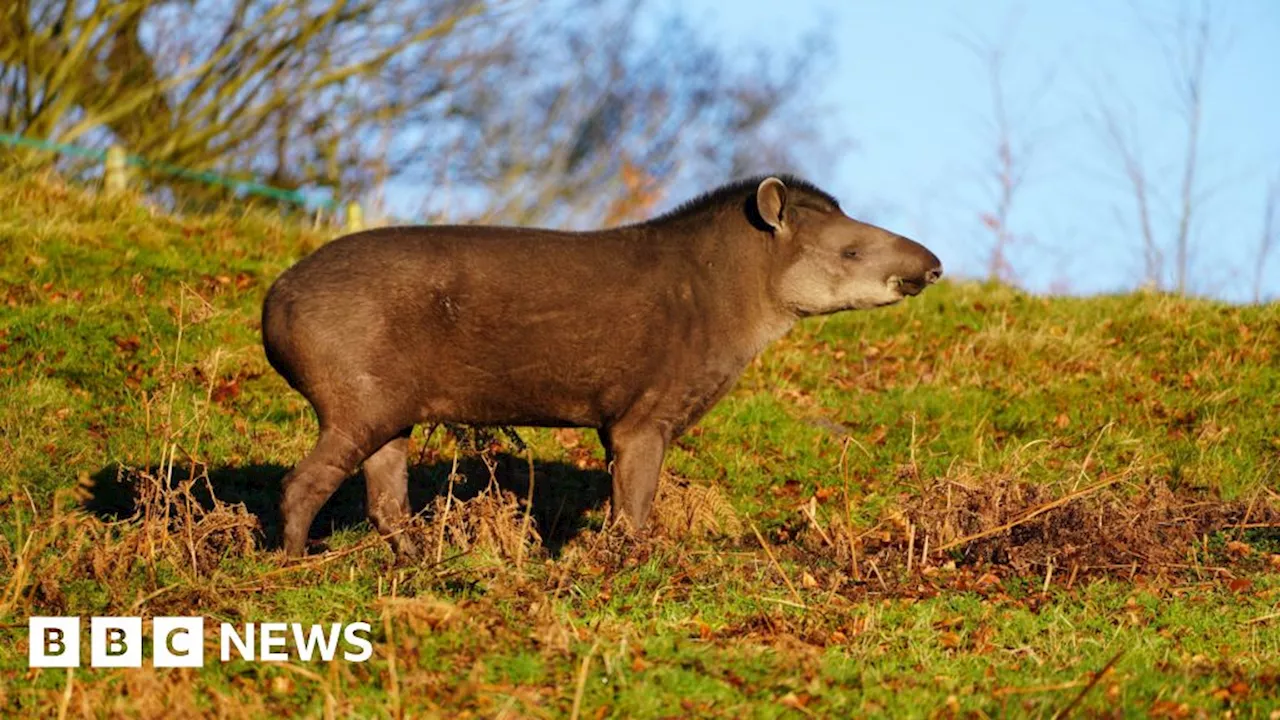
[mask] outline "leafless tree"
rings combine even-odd
[[[467,211],[509,220],[570,222],[581,214],[617,214],[619,200],[679,175],[725,178],[767,158],[791,165],[813,120],[799,109],[812,82],[796,82],[820,44],[807,43],[789,59],[774,48],[760,56],[756,67],[743,66],[676,17],[652,33],[653,3],[643,0],[551,0],[534,4],[506,0],[161,0],[11,0],[0,3],[0,130],[46,139],[102,145],[113,142],[152,160],[189,168],[262,178],[281,187],[328,186],[345,196],[384,196],[388,185],[453,188],[477,205]],[[201,186],[156,178],[175,194],[200,197]]]
[[[972,36],[960,37],[960,41],[982,65],[990,98],[989,141],[994,151],[983,176],[992,196],[991,209],[980,213],[980,221],[993,238],[985,261],[988,279],[1014,281],[1017,274],[1010,257],[1012,247],[1020,242],[1030,242],[1032,238],[1014,233],[1011,223],[1016,203],[1026,184],[1029,171],[1033,163],[1040,128],[1034,126],[1033,116],[1039,103],[1052,84],[1053,72],[1046,72],[1016,106],[1010,101],[1008,65],[1017,16],[1011,17],[1008,27],[1000,39]]]
[[[95,144],[111,141],[152,160],[190,168],[257,175],[282,186],[359,184],[363,179],[350,172],[372,123],[403,119],[411,109],[444,102],[448,91],[464,81],[475,65],[501,56],[500,48],[477,40],[486,36],[481,16],[492,9],[481,0],[446,0],[425,5],[407,0],[231,0],[18,0],[0,9],[0,128],[38,138]],[[415,82],[392,86],[387,80],[404,77],[416,68]],[[458,50],[480,44],[483,59]],[[371,86],[393,92],[369,92]]]
[[[1200,217],[1207,194],[1203,188],[1200,151],[1206,74],[1214,55],[1224,47],[1219,20],[1208,0],[1200,0],[1194,11],[1184,3],[1171,25],[1144,17],[1148,29],[1160,44],[1171,76],[1173,93],[1184,128],[1178,162],[1175,183],[1160,182],[1166,174],[1152,168],[1143,152],[1138,134],[1126,125],[1125,116],[1132,117],[1132,108],[1122,113],[1112,93],[1099,97],[1097,114],[1104,138],[1113,153],[1132,196],[1133,212],[1142,237],[1145,283],[1158,288],[1164,286],[1167,257],[1172,254],[1173,289],[1180,294],[1187,292],[1196,221]],[[1160,212],[1169,212],[1171,232],[1169,238],[1162,237]]]
[[[476,125],[453,150],[450,183],[455,187],[487,188],[495,200],[486,207],[488,219],[568,225],[630,219],[654,206],[672,183],[703,185],[754,172],[798,168],[803,147],[818,136],[804,102],[814,89],[808,62],[825,46],[812,39],[791,59],[772,52],[732,63],[677,16],[661,22],[650,43],[637,43],[639,3],[585,1],[571,19],[554,18],[554,29],[531,21],[516,31],[517,44],[534,49],[519,72],[508,74],[501,83],[486,84],[477,94],[477,105],[494,109],[486,123]],[[536,41],[552,32],[560,35],[556,44]]]
[[[1126,130],[1121,121],[1110,105],[1099,105],[1102,109],[1100,113],[1105,135],[1121,166],[1121,171],[1131,193],[1134,204],[1134,212],[1142,242],[1143,260],[1143,286],[1153,290],[1161,287],[1164,270],[1164,258],[1161,243],[1157,240],[1152,222],[1152,193],[1137,134]]]
[[[1275,225],[1277,206],[1280,202],[1280,173],[1268,185],[1264,202],[1263,225],[1254,269],[1253,290],[1253,299],[1255,303],[1261,303],[1263,296],[1263,277],[1269,259],[1276,242],[1276,236],[1280,230]]]
[[[1008,222],[1015,199],[1025,180],[1026,167],[1021,151],[1015,156],[1009,117],[1006,106],[1004,73],[1005,49],[992,47],[983,52],[981,58],[986,67],[992,100],[992,120],[994,125],[995,153],[994,176],[996,191],[994,211],[983,215],[983,222],[993,234],[993,242],[988,259],[987,268],[988,276],[990,280],[1013,279],[1013,269],[1008,260],[1008,249],[1014,238]]]
[[[1190,237],[1193,217],[1199,204],[1197,196],[1197,175],[1203,107],[1203,95],[1206,61],[1215,41],[1208,0],[1202,0],[1198,17],[1191,21],[1185,13],[1179,14],[1178,29],[1179,45],[1172,53],[1171,60],[1175,67],[1174,80],[1186,128],[1186,140],[1180,185],[1178,219],[1175,241],[1176,263],[1176,288],[1179,293],[1186,293]]]

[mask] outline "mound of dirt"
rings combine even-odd
[[[1131,478],[1116,477],[1064,492],[1003,475],[983,478],[943,479],[918,495],[902,495],[872,529],[849,528],[837,517],[821,530],[811,521],[801,540],[813,551],[832,554],[844,565],[857,558],[877,560],[880,566],[906,564],[909,553],[914,564],[1002,565],[1017,573],[1042,572],[1047,564],[1084,570],[1122,570],[1190,567],[1205,563],[1205,538],[1221,531],[1249,528],[1280,534],[1280,505],[1274,497],[1260,493],[1249,500],[1229,502],[1172,490],[1165,481],[1133,482]]]

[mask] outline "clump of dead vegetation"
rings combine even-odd
[[[150,578],[154,587],[161,567],[171,584],[202,585],[227,557],[248,555],[262,546],[261,522],[242,505],[223,502],[214,495],[206,475],[201,474],[174,481],[171,467],[158,472],[120,468],[116,481],[134,493],[134,510],[131,516],[106,521],[88,512],[66,509],[60,495],[42,510],[34,504],[11,508],[14,518],[29,517],[26,523],[16,520],[25,542],[18,548],[3,547],[0,558],[9,578],[0,607],[0,616],[25,609],[47,613],[66,611],[63,584],[74,579],[89,579],[103,587],[123,587],[139,572]],[[81,502],[93,491],[93,481],[86,474],[71,493]],[[112,608],[119,604],[142,599],[112,596]]]
[[[721,537],[737,539],[744,533],[744,525],[732,505],[719,488],[708,485],[699,485],[664,474],[658,488],[653,513],[653,521],[665,536],[673,539]]]
[[[520,562],[534,555],[543,543],[527,504],[510,491],[492,484],[479,494],[468,499],[455,498],[451,493],[435,499],[427,511],[420,535],[433,550],[437,561],[450,551],[492,555],[509,561]]]
[[[1262,489],[1245,501],[1225,501],[1173,490],[1164,479],[1139,480],[1121,472],[1083,487],[1061,489],[1007,475],[943,477],[915,494],[901,495],[872,527],[857,527],[835,512],[823,519],[814,502],[800,509],[807,527],[799,539],[806,549],[832,557],[857,577],[889,568],[900,570],[947,564],[1004,567],[1017,574],[1042,574],[1051,567],[1090,572],[1149,572],[1199,569],[1212,564],[1210,536],[1239,537],[1245,530],[1280,530],[1280,496]],[[1250,553],[1247,544],[1227,538],[1224,550],[1237,559]]]
[[[577,478],[565,477],[566,463],[535,464],[530,450],[511,428],[475,428],[445,425],[446,446],[452,444],[452,457],[424,445],[423,457],[429,452],[450,467],[446,479],[406,531],[438,563],[451,553],[486,555],[521,565],[529,557],[555,555],[568,543],[607,551],[624,538],[604,526],[608,519],[607,472],[602,461],[584,447],[580,431],[562,430],[556,433],[557,440],[571,455]],[[737,538],[744,532],[742,523],[728,498],[717,487],[698,484],[664,473],[657,492],[651,529],[643,534],[650,540],[672,541],[688,538]],[[584,484],[584,473],[598,476]],[[591,536],[577,542],[579,535]]]
[[[228,555],[247,555],[259,547],[263,535],[260,520],[249,512],[243,503],[228,504],[217,497],[207,475],[193,472],[185,479],[174,481],[173,468],[169,465],[167,474],[119,469],[121,475],[130,474],[137,493],[137,512],[134,517],[136,532],[124,534],[122,542],[132,543],[137,554],[153,558],[158,552],[177,562],[180,557],[195,575],[205,574],[215,567]]]
[[[570,533],[559,527],[564,505],[560,489],[539,487],[534,468],[528,464],[526,485],[514,489],[499,480],[501,462],[489,447],[477,451],[489,473],[484,490],[469,497],[459,497],[453,488],[475,480],[459,473],[455,464],[444,493],[435,497],[421,514],[421,522],[406,530],[440,562],[449,553],[483,554],[517,563],[546,553],[547,541],[554,536],[557,543],[571,540],[582,531]],[[653,536],[667,541],[716,538],[736,539],[743,534],[743,524],[729,501],[718,488],[664,475],[658,489],[653,516]],[[603,522],[608,515],[608,505],[594,510],[595,515]],[[600,543],[587,541],[592,547]]]
[[[1280,526],[1280,506],[1260,492],[1248,501],[1226,502],[1174,492],[1164,479],[1133,483],[1103,480],[1091,486],[1054,497],[1046,486],[1028,484],[1009,477],[997,477],[971,486],[944,480],[936,489],[912,499],[905,508],[909,523],[935,535],[937,549],[958,555],[964,561],[1003,563],[1022,573],[1052,562],[1060,567],[1071,564],[1102,569],[1194,565],[1197,546],[1210,534],[1241,529],[1250,524]]]

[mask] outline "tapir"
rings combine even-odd
[[[262,315],[263,342],[269,363],[313,406],[320,430],[315,448],[283,478],[283,549],[291,556],[303,554],[311,523],[324,503],[363,464],[369,519],[399,553],[413,557],[417,548],[396,528],[409,516],[407,442],[416,423],[594,428],[598,431],[612,479],[611,522],[640,531],[650,515],[666,449],[729,390],[750,361],[803,317],[890,305],[922,291],[943,274],[940,259],[918,242],[847,216],[832,195],[797,177],[784,175],[749,178],[720,187],[648,221],[594,231],[455,225],[386,227],[350,234],[325,244],[281,274],[266,294]]]

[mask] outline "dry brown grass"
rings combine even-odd
[[[202,473],[175,482],[171,465],[167,475],[161,476],[143,470],[130,473],[138,501],[137,532],[124,534],[122,542],[132,543],[133,547],[114,548],[113,552],[130,552],[148,557],[153,565],[156,554],[165,554],[175,565],[187,568],[194,579],[207,574],[229,553],[248,554],[259,548],[262,529],[259,519],[250,513],[242,503],[230,504],[219,500],[207,475]],[[196,496],[201,491],[208,494],[203,498]]]
[[[517,559],[530,557],[541,546],[542,540],[536,525],[525,521],[527,503],[511,492],[491,483],[483,492],[469,499],[458,499],[449,494],[435,499],[426,514],[426,519],[413,534],[425,547],[430,548],[430,555],[439,557],[450,552],[480,553],[487,554],[515,563]]]
[[[1085,487],[1060,489],[1024,481],[1010,475],[961,475],[938,480],[917,494],[900,496],[899,502],[886,509],[878,523],[870,527],[852,526],[836,512],[825,518],[808,507],[800,509],[807,527],[799,539],[805,548],[836,560],[857,578],[892,569],[896,572],[950,563],[983,567],[1003,567],[1019,574],[1043,574],[1049,566],[1077,571],[1116,573],[1213,570],[1207,537],[1219,532],[1280,526],[1280,502],[1262,491],[1245,501],[1227,502],[1187,492],[1177,493],[1162,480],[1138,480],[1124,474],[1105,478]]]
[[[261,522],[241,504],[230,504],[217,499],[204,474],[175,482],[167,475],[120,469],[118,481],[133,489],[137,499],[135,515],[119,521],[104,521],[87,512],[58,510],[62,505],[56,500],[46,512],[34,512],[36,508],[13,508],[13,517],[20,517],[19,510],[32,510],[36,519],[24,529],[25,543],[15,551],[0,547],[0,558],[9,576],[0,605],[0,617],[50,613],[75,610],[66,606],[62,585],[71,579],[84,578],[106,587],[129,585],[129,577],[141,567],[157,588],[151,595],[113,598],[112,607],[130,612],[177,585],[203,587],[225,556],[246,555],[261,549]],[[180,579],[164,584],[157,580],[157,568],[162,566]],[[81,496],[93,488],[87,476],[75,490]]]
[[[663,535],[673,539],[722,537],[733,540],[744,534],[744,525],[728,499],[718,487],[695,484],[664,474],[655,499],[653,521]]]

